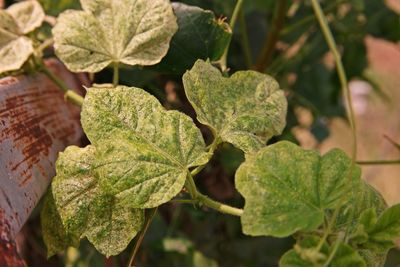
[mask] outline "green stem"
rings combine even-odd
[[[244,0],[237,0],[234,10],[232,14],[231,19],[229,24],[232,31],[233,31],[236,24],[236,22]],[[227,61],[228,53],[231,41],[227,45],[221,58],[220,61],[221,68],[223,72],[226,72],[227,68]]]
[[[113,65],[113,85],[114,87],[118,86],[119,82],[119,63],[117,62],[116,61]]]
[[[319,0],[311,0],[312,5],[316,16],[328,45],[334,57],[339,78],[343,91],[344,97],[346,101],[347,105],[347,115],[349,119],[352,132],[352,160],[354,164],[355,162],[357,151],[357,140],[356,131],[355,118],[354,111],[352,105],[352,99],[350,90],[348,86],[348,82],[341,58],[341,56],[339,52],[335,41],[325,16],[318,1]]]
[[[136,243],[133,251],[128,264],[127,267],[131,267],[135,266],[133,265],[135,257],[140,247],[146,233],[157,211],[157,207],[153,209],[151,209],[151,210],[147,220],[145,226],[142,230],[138,239]]]
[[[324,265],[324,267],[328,267],[329,265],[332,261],[340,245],[344,238],[344,233],[339,233],[339,235],[336,241],[335,241],[333,249],[330,254],[327,260]]]
[[[218,146],[220,142],[220,138],[215,138],[213,142],[209,146],[208,153],[213,154]],[[192,177],[196,175],[202,171],[206,166],[206,164],[196,167],[193,171],[192,169],[191,173]]]
[[[84,100],[83,97],[78,94],[72,90],[70,90],[66,84],[60,79],[49,69],[43,64],[39,64],[39,68],[41,72],[42,72],[51,80],[64,92],[65,98],[67,100],[79,106],[82,106]]]
[[[244,54],[245,63],[249,69],[251,65],[252,67],[252,55],[250,47],[248,34],[247,30],[247,26],[245,16],[243,11],[242,9],[239,13],[239,19],[241,35],[241,42]]]
[[[275,50],[276,43],[278,42],[279,38],[284,22],[286,14],[288,0],[281,0],[277,2],[277,3],[273,18],[271,24],[273,28],[269,31],[264,43],[264,47],[254,68],[254,69],[258,71],[263,72],[272,59],[273,54]]]
[[[193,192],[192,198],[194,194],[195,197],[192,199],[199,202],[208,207],[218,211],[222,213],[228,214],[241,217],[240,216],[243,214],[243,210],[221,203],[211,199],[211,198],[198,192],[194,181],[192,175],[188,174],[186,185],[188,189],[189,192]]]
[[[400,164],[400,160],[375,160],[371,161],[357,161],[356,163],[360,165],[387,165],[396,164]]]
[[[229,206],[230,205],[223,204],[214,200],[213,200],[207,196],[202,194],[198,192],[197,197],[200,202],[206,206],[213,209],[218,211],[222,213],[229,214],[234,216],[238,216],[238,217],[242,216],[243,212],[243,210],[241,209]]]

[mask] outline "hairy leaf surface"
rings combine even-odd
[[[180,192],[185,182],[188,172],[188,168],[206,163],[209,158],[209,154],[205,152],[205,144],[199,129],[195,126],[191,118],[177,111],[166,111],[158,101],[158,100],[141,89],[121,86],[115,88],[90,88],[84,103],[82,113],[82,124],[88,137],[98,150],[100,163],[99,169],[102,185],[119,198],[124,198],[132,207],[149,208],[158,206],[168,201]]]
[[[251,156],[240,167],[236,174],[236,187],[245,199],[244,215],[241,217],[243,233],[256,236],[261,235],[267,235],[282,237],[290,235],[300,230],[316,230],[323,221],[326,209],[335,209],[338,205],[342,205],[344,200],[349,200],[352,192],[352,183],[349,179],[349,173],[351,169],[351,161],[341,150],[333,150],[321,157],[317,152],[304,150],[292,143],[284,141],[262,149],[256,154]],[[360,184],[360,170],[357,166],[352,172],[352,180]]]
[[[120,0],[116,1],[108,0],[81,0],[83,11],[67,10],[60,15],[57,23],[53,30],[56,53],[71,71],[76,71],[98,72],[112,63],[123,63],[129,65],[152,65],[158,63],[165,55],[169,47],[169,43],[177,28],[177,23],[170,4],[168,0]]]
[[[185,73],[183,79],[186,95],[196,111],[198,120],[202,123],[210,127],[216,137],[233,144],[247,153],[255,151],[261,148],[266,142],[270,138],[274,135],[280,134],[284,127],[285,123],[287,104],[283,91],[279,89],[278,83],[270,76],[253,71],[241,71],[236,73],[229,78],[223,77],[220,71],[208,63],[198,60],[191,70]]]

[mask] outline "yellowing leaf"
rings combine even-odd
[[[0,73],[16,70],[22,67],[22,66],[33,52],[33,48],[32,43],[28,38],[21,35],[22,34],[17,23],[11,15],[5,10],[0,10]]]
[[[24,34],[31,32],[42,25],[45,17],[45,14],[41,6],[37,1],[33,0],[28,0],[11,5],[6,11],[14,18],[17,23],[21,33]]]
[[[191,118],[177,111],[166,111],[155,98],[141,89],[121,86],[114,88],[90,88],[84,102],[82,113],[82,123],[85,132],[92,143],[98,150],[98,157],[100,165],[97,169],[103,187],[130,206],[140,208],[152,208],[167,202],[180,192],[185,182],[190,167],[194,167],[206,163],[209,158],[209,154],[205,152],[205,144],[199,129],[195,126]]]
[[[265,145],[266,141],[273,136],[281,133],[286,123],[286,115],[287,103],[283,91],[279,89],[278,83],[270,76],[253,71],[241,71],[236,73],[229,78],[223,77],[220,71],[208,63],[198,60],[190,71],[186,72],[183,79],[186,95],[197,113],[197,117],[200,122],[210,127],[215,136],[223,141],[231,143],[247,153],[256,151]]]
[[[92,146],[81,148],[70,146],[59,157],[56,168],[57,172],[57,176],[53,179],[52,188],[55,203],[67,236],[80,237],[86,236],[95,246],[99,251],[107,256],[118,254],[124,250],[129,243],[141,228],[143,223],[144,217],[143,210],[135,209],[121,205],[121,200],[100,186],[98,174],[96,170],[97,165],[96,160],[96,149]],[[63,244],[58,242],[58,239],[50,238],[46,240],[49,252],[54,253],[54,249],[60,249]]]
[[[120,0],[116,1],[108,0],[81,0],[83,11],[67,10],[60,15],[57,23],[53,30],[56,54],[66,65],[72,71],[98,72],[112,63],[121,63],[129,65],[152,65],[158,63],[167,53],[170,41],[177,28],[177,23],[170,4],[168,0]]]
[[[352,172],[352,180],[348,177],[351,169],[351,161],[341,150],[333,150],[321,157],[317,152],[304,150],[294,144],[284,141],[262,149],[256,154],[251,156],[241,165],[236,174],[236,186],[238,190],[245,198],[244,214],[241,218],[244,233],[255,236],[262,235],[268,235],[282,237],[290,235],[300,230],[316,230],[323,222],[326,209],[334,209],[342,205],[351,198],[353,186],[360,184],[360,170],[357,166]]]

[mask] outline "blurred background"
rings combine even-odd
[[[289,102],[287,126],[282,135],[269,141],[290,140],[306,148],[319,150],[323,153],[336,146],[350,152],[350,129],[345,113],[340,84],[335,69],[335,64],[314,16],[309,1],[295,0],[245,0],[233,36],[228,58],[230,73],[240,70],[254,69],[274,76],[285,91]],[[343,61],[350,84],[356,116],[359,151],[357,157],[360,161],[400,159],[400,31],[400,0],[320,0],[343,57]],[[136,266],[167,267],[224,267],[277,267],[280,256],[293,245],[294,240],[263,237],[256,238],[244,236],[238,219],[209,210],[205,212],[190,205],[172,203],[161,206],[152,223],[136,258]],[[29,266],[66,266],[71,267],[100,266],[113,267],[126,266],[135,240],[122,255],[105,259],[87,241],[83,241],[79,249],[70,248],[64,253],[46,260],[46,251],[41,235],[39,214],[41,205],[39,205],[19,235],[18,240],[22,254]],[[169,109],[178,109],[195,118],[193,111],[184,95],[181,79],[184,69],[171,69],[166,62],[158,66],[146,68],[125,68],[121,73],[121,84],[143,88],[154,95]],[[201,191],[220,201],[239,207],[243,205],[243,200],[234,187],[233,179],[235,171],[244,159],[242,152],[229,145],[222,145],[208,166],[195,179]],[[384,165],[363,165],[363,178],[381,192],[389,205],[400,203],[400,164]],[[213,11],[217,20],[222,23],[230,17],[237,1],[231,0],[182,0],[181,2]],[[79,2],[72,0],[40,0],[48,14],[55,16],[60,12],[69,8],[79,9]],[[400,252],[394,248],[388,256],[387,267],[400,266]],[[106,70],[93,77],[95,83],[110,82],[112,78],[112,70]],[[212,56],[201,51],[192,58],[206,58]],[[207,141],[211,135],[205,128],[200,126]],[[49,35],[50,29],[43,28],[43,36]],[[11,5],[13,1],[2,1],[3,6]]]

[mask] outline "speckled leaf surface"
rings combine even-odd
[[[205,144],[199,129],[195,126],[191,118],[177,111],[166,111],[157,99],[141,89],[120,86],[116,88],[90,88],[84,102],[81,119],[84,130],[90,140],[98,149],[100,164],[98,171],[101,175],[102,186],[109,188],[117,197],[125,199],[132,207],[149,208],[158,206],[168,201],[180,192],[185,182],[188,172],[188,168],[206,163],[210,155],[205,152]]]
[[[290,235],[300,230],[316,230],[324,220],[324,214],[327,209],[333,209],[342,204],[342,199],[350,199],[352,192],[352,183],[348,178],[351,167],[351,161],[341,150],[333,150],[321,157],[317,152],[304,150],[292,143],[284,141],[262,149],[256,154],[251,156],[241,165],[236,174],[236,186],[238,190],[245,198],[244,214],[241,218],[243,230],[245,234],[256,236],[261,235],[267,235],[282,237]],[[352,172],[352,178],[355,183],[360,183],[360,170],[357,166]]]
[[[22,34],[26,34],[32,31],[41,26],[44,20],[45,16],[44,10],[38,2],[34,0],[28,0],[11,5],[7,10],[7,11],[15,20]]]
[[[177,32],[173,37],[171,41],[171,46],[167,54],[158,65],[155,66],[158,70],[181,75],[187,70],[191,68],[197,59],[216,61],[220,59],[231,38],[232,32],[228,24],[223,19],[217,19],[212,11],[208,10],[204,10],[198,7],[176,2],[172,4],[174,12],[177,18],[177,22],[179,27]]]
[[[93,206],[89,213],[89,219],[85,235],[91,243],[95,246],[98,251],[107,256],[116,255],[123,251],[140,230],[142,227],[144,220],[144,210],[135,209],[125,205],[122,205],[117,197],[104,195],[106,196],[99,197],[94,201]]]
[[[286,119],[287,102],[283,92],[279,87],[278,83],[270,76],[253,71],[240,71],[234,74],[229,78],[223,77],[220,71],[208,63],[201,60],[198,60],[190,71],[186,72],[183,79],[186,95],[197,113],[197,117],[200,122],[210,127],[214,134],[223,141],[231,143],[247,153],[253,152],[261,148],[266,142],[270,138],[281,133],[286,123]]]
[[[22,67],[25,62],[33,52],[33,46],[31,40],[23,36],[21,31],[17,23],[13,17],[5,10],[0,10],[0,73],[16,70]]]
[[[65,249],[69,246],[78,246],[79,242],[79,236],[68,235],[63,225],[54,200],[53,195],[51,188],[44,197],[43,206],[41,213],[41,226],[43,239],[47,247],[47,256],[50,257],[61,251]]]
[[[97,72],[114,62],[130,65],[152,65],[157,63],[166,55],[170,41],[177,28],[177,23],[170,4],[168,0],[94,0],[81,0],[83,11],[73,10],[67,10],[60,15],[57,23],[53,30],[56,54],[66,65],[70,70],[75,71]]]
[[[56,168],[57,174],[52,183],[52,190],[56,206],[64,228],[68,236],[72,236],[78,239],[86,236],[95,246],[99,251],[107,256],[119,254],[125,248],[141,228],[144,220],[143,210],[123,206],[118,198],[101,185],[97,169],[98,165],[96,149],[92,146],[82,148],[71,146],[61,153],[58,159]],[[59,244],[54,244],[54,238],[46,240],[48,248],[59,248]]]

